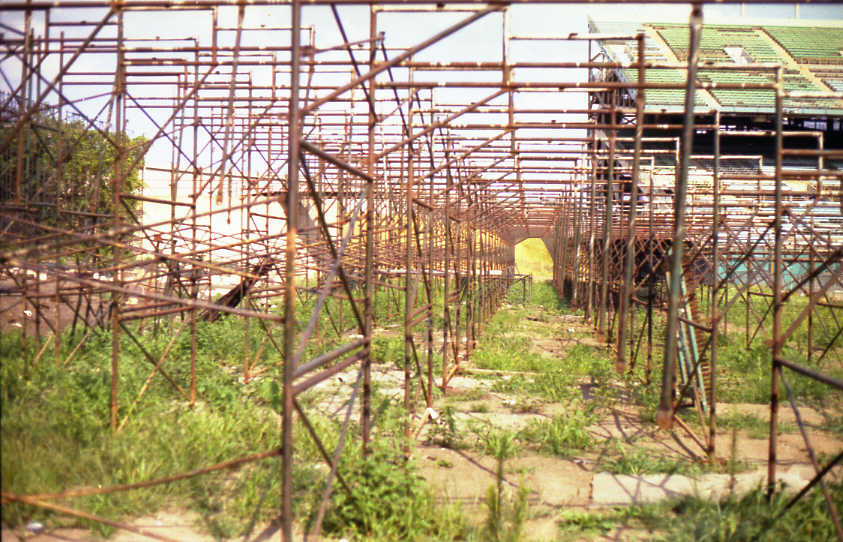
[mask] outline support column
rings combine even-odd
[[[115,151],[112,185],[112,210],[113,216],[112,227],[116,230],[121,226],[122,217],[120,197],[124,183],[124,147],[125,119],[123,115],[123,103],[125,88],[125,74],[123,40],[123,13],[122,8],[116,8],[117,20],[117,61],[113,102],[115,114],[115,127],[117,147]],[[118,400],[120,333],[120,305],[123,297],[117,292],[112,292],[111,299],[112,362],[111,367],[111,397],[110,412],[112,429],[116,430],[118,426]],[[119,269],[123,248],[113,247],[115,269]],[[121,278],[122,270],[117,270],[113,276],[117,286],[121,286]]]
[[[365,270],[364,332],[366,343],[364,347],[367,353],[362,362],[362,374],[361,427],[362,436],[363,454],[368,456],[371,427],[371,347],[373,316],[374,274],[373,276],[374,258],[374,241],[375,217],[374,208],[375,140],[375,128],[377,121],[376,113],[370,105],[368,119],[368,138],[367,175],[365,187],[367,191]],[[374,6],[370,6],[370,71],[374,71],[376,54],[377,34],[377,13]],[[374,98],[375,86],[375,77],[368,79],[369,95]]]
[[[625,323],[627,311],[630,307],[634,277],[636,237],[636,221],[638,198],[638,185],[640,181],[640,157],[642,148],[645,96],[645,89],[640,85],[636,92],[636,124],[633,157],[632,185],[630,193],[630,202],[625,259],[623,289],[618,314],[618,328],[616,370],[621,374],[626,368],[627,363],[625,345],[627,327]],[[638,79],[639,85],[645,83],[645,47],[644,34],[638,34]],[[633,313],[635,307],[631,306]]]
[[[711,284],[710,309],[710,325],[711,331],[710,352],[709,396],[708,401],[709,409],[709,423],[708,456],[713,459],[715,455],[716,417],[716,381],[719,327],[717,323],[718,314],[717,305],[717,286],[719,282],[719,222],[720,208],[719,193],[720,189],[719,182],[720,150],[720,110],[715,112],[715,126],[713,146],[714,156],[712,189],[713,193],[712,220],[712,268],[710,276]]]
[[[700,4],[694,4],[690,18],[690,32],[689,55],[686,86],[684,122],[679,161],[679,169],[674,196],[674,226],[671,257],[670,295],[668,309],[661,396],[657,419],[659,426],[663,428],[670,428],[673,420],[674,373],[676,356],[678,326],[678,313],[681,295],[683,245],[685,237],[685,223],[688,168],[693,145],[697,63],[699,55],[699,44],[702,25],[702,8]]]
[[[295,304],[296,296],[295,284],[298,205],[298,185],[301,127],[299,104],[300,43],[301,23],[301,5],[299,0],[293,0],[291,6],[291,65],[290,86],[288,155],[287,218],[285,282],[285,318],[284,369],[282,423],[282,501],[281,505],[282,537],[285,542],[293,542],[292,527],[293,521],[292,492],[293,430],[293,380],[296,368],[294,365],[296,328]]]
[[[777,456],[777,439],[779,400],[779,375],[782,346],[783,286],[783,273],[782,250],[783,246],[782,223],[782,168],[783,134],[782,101],[783,85],[782,81],[783,69],[780,65],[776,72],[775,97],[775,118],[776,126],[775,145],[776,149],[775,164],[775,205],[774,226],[773,297],[774,295],[771,370],[770,425],[768,459],[767,494],[771,496],[775,490],[775,483]]]

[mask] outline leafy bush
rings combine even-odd
[[[450,510],[443,511],[436,503],[425,482],[415,471],[413,464],[405,459],[395,448],[384,445],[384,441],[375,441],[370,455],[363,457],[356,451],[349,450],[342,462],[341,471],[351,488],[351,494],[338,487],[331,496],[331,507],[326,515],[323,527],[327,534],[361,537],[369,537],[379,540],[427,540],[431,538],[450,539],[465,537],[469,528],[462,515]]]
[[[39,222],[72,230],[89,224],[86,217],[84,224],[79,216],[92,211],[105,215],[112,215],[121,210],[113,208],[115,161],[120,165],[123,192],[130,193],[142,187],[140,172],[144,164],[142,153],[147,150],[145,137],[141,136],[131,139],[124,133],[104,135],[81,120],[65,120],[42,114],[36,114],[34,119],[40,127],[37,138],[29,134],[23,148],[23,174],[22,199],[36,202],[49,201],[57,205],[40,205],[33,219]],[[16,172],[17,153],[4,153],[0,158],[0,172]],[[5,125],[0,130],[0,142],[11,140],[11,149],[15,148],[19,136]],[[122,157],[118,158],[118,152],[112,141],[118,142],[124,147]],[[124,202],[131,210],[137,207],[137,201],[129,200]],[[55,210],[80,211],[82,213],[60,213]],[[134,163],[134,169],[128,169]]]

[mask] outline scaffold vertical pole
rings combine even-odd
[[[625,323],[628,310],[634,315],[635,307],[630,307],[633,283],[633,269],[635,265],[636,229],[636,221],[638,198],[638,184],[640,180],[640,158],[642,147],[645,95],[645,90],[643,85],[645,81],[644,44],[644,34],[640,33],[637,35],[638,73],[638,80],[639,86],[636,92],[636,122],[632,172],[632,184],[630,192],[630,203],[625,256],[623,291],[621,296],[618,314],[618,328],[616,370],[619,374],[625,371],[627,364],[625,344],[626,340],[626,328]]]
[[[775,95],[775,194],[774,227],[773,282],[773,294],[774,298],[773,315],[770,398],[770,423],[767,482],[767,495],[771,496],[775,492],[777,457],[777,441],[779,406],[779,366],[782,350],[782,320],[784,303],[783,298],[783,271],[782,252],[783,246],[782,223],[782,164],[783,142],[782,83],[783,69],[780,65],[776,70]]]
[[[697,64],[699,55],[699,45],[702,26],[702,6],[696,2],[692,9],[689,25],[689,51],[684,106],[684,120],[679,161],[679,168],[674,195],[674,225],[670,256],[670,288],[663,367],[661,395],[657,418],[658,425],[663,428],[670,428],[673,421],[674,372],[677,349],[678,314],[681,297],[683,247],[685,236],[685,223],[688,168],[693,146]]]
[[[287,218],[285,281],[285,321],[282,426],[282,499],[281,507],[282,535],[284,542],[292,542],[293,508],[292,503],[293,425],[294,408],[293,383],[296,367],[294,366],[296,329],[296,289],[295,284],[298,205],[301,122],[299,104],[299,92],[301,13],[301,1],[293,0],[290,6],[291,16],[291,33],[290,90],[288,134],[288,169],[286,210]]]

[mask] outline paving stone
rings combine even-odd
[[[766,470],[758,470],[753,472],[736,474],[733,481],[728,474],[706,474],[694,478],[682,475],[655,474],[645,475],[620,475],[602,472],[595,475],[592,482],[592,504],[611,505],[641,504],[687,496],[696,496],[708,499],[723,499],[731,493],[744,494],[766,483]],[[777,480],[784,483],[786,491],[795,491],[801,488],[811,479],[813,472],[807,464],[786,468],[780,468],[777,474]]]

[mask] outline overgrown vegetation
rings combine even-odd
[[[770,429],[770,422],[762,418],[751,414],[734,413],[726,415],[721,415],[717,417],[717,427],[725,429],[742,429],[746,431],[751,438],[762,439],[768,438]],[[778,433],[798,431],[796,425],[782,422],[778,423]]]
[[[658,504],[639,505],[592,512],[564,510],[559,519],[559,540],[567,540],[574,536],[604,536],[613,533],[622,533],[624,529],[636,529],[648,532],[647,539],[662,542],[770,542],[783,540],[814,541],[832,540],[836,537],[821,492],[813,491],[785,512],[785,506],[791,496],[787,493],[779,491],[769,500],[763,489],[759,488],[742,496],[731,496],[719,501],[690,497]],[[843,503],[843,483],[830,485],[834,501]]]
[[[605,535],[622,526],[627,527],[642,528],[651,530],[659,526],[664,520],[665,511],[659,505],[631,505],[602,511],[590,512],[573,509],[562,510],[558,522],[560,540],[565,540],[578,535],[593,535],[600,536]]]
[[[660,362],[655,358],[649,386],[640,365],[632,375],[617,375],[610,351],[591,344],[567,344],[559,356],[535,344],[568,334],[564,320],[571,314],[549,283],[535,282],[532,297],[524,301],[520,283],[512,286],[505,305],[484,326],[472,358],[477,366],[501,372],[487,377],[483,387],[450,396],[426,434],[428,444],[490,456],[495,460],[495,480],[482,500],[483,518],[473,517],[457,505],[441,505],[421,476],[418,464],[405,458],[404,413],[396,398],[374,392],[375,425],[370,455],[363,457],[357,439],[348,440],[338,467],[351,493],[335,482],[322,525],[325,534],[357,540],[523,540],[529,515],[528,486],[504,481],[505,464],[520,453],[538,453],[565,458],[586,455],[602,470],[619,474],[676,473],[690,475],[725,470],[648,452],[628,439],[597,437],[593,428],[619,396],[640,406],[645,419],[656,405]],[[96,330],[65,369],[47,358],[33,364],[38,347],[30,338],[23,356],[19,333],[0,334],[0,357],[3,490],[15,493],[50,492],[73,487],[118,484],[167,476],[279,446],[280,356],[273,343],[282,344],[280,328],[266,342],[264,329],[228,315],[213,323],[200,322],[197,335],[197,402],[194,406],[160,374],[154,377],[142,400],[131,406],[153,368],[137,346],[123,333],[120,348],[120,420],[128,419],[120,432],[109,428],[111,334]],[[576,535],[601,535],[623,526],[649,530],[662,540],[777,540],[826,540],[831,530],[824,504],[813,493],[765,533],[765,523],[781,511],[781,496],[768,503],[758,492],[717,503],[688,499],[675,503],[592,512],[566,512],[559,518],[560,540]],[[280,460],[276,456],[221,475],[203,476],[152,488],[71,500],[66,504],[122,521],[173,505],[198,511],[205,530],[220,539],[243,535],[257,524],[275,520],[280,504]],[[721,394],[728,401],[765,401],[769,390],[769,349],[745,349],[740,336],[721,338],[721,370],[742,384],[723,383]],[[294,507],[302,529],[313,528],[329,472],[308,432],[299,424],[295,434]],[[388,329],[373,342],[373,361],[385,367],[403,368],[403,339],[390,328],[401,324],[401,316],[382,307],[403,306],[402,294],[381,290],[380,324]],[[331,300],[306,355],[318,355],[344,342],[355,321],[346,304]],[[163,352],[181,321],[164,321],[130,328],[154,357]],[[185,391],[189,381],[190,335],[182,331],[162,367]],[[498,394],[506,392],[509,411],[533,417],[519,430],[505,430],[479,420],[493,413]],[[26,506],[9,504],[3,506],[3,522],[15,525],[35,518],[56,525],[70,521]],[[313,412],[309,417],[328,450],[337,445],[342,417]],[[718,417],[720,429],[745,429],[751,436],[766,435],[767,425],[761,418],[735,414]],[[808,379],[789,375],[788,382],[801,402],[827,397]],[[244,385],[242,359],[248,346],[252,372],[261,374]],[[298,397],[306,408],[324,399],[319,390]],[[301,324],[312,309],[312,300],[304,299],[298,306]],[[842,433],[839,416],[828,415],[827,431]],[[62,360],[75,343],[67,332],[63,338]],[[107,535],[112,529],[82,522]],[[842,495],[840,485],[833,487],[838,502]],[[792,425],[780,424],[780,431],[793,431]],[[360,430],[352,420],[350,434]],[[453,468],[445,458],[436,463]],[[732,461],[729,473],[741,466]]]
[[[537,446],[540,451],[560,457],[569,457],[578,452],[590,449],[594,443],[594,439],[588,430],[588,426],[596,420],[583,410],[575,410],[568,414],[555,416],[549,420],[539,420],[531,421],[527,427],[521,432],[521,436],[524,440]]]
[[[754,541],[769,542],[785,540],[831,540],[836,536],[821,492],[814,490],[786,513],[784,509],[791,496],[779,490],[770,500],[760,488],[741,497],[730,497],[718,503],[696,498],[687,498],[671,505],[669,509],[676,517],[676,521],[665,527],[667,532],[658,539],[665,541],[723,541],[746,542]],[[831,487],[833,498],[837,503],[843,502],[843,484],[836,484]]]
[[[121,430],[114,433],[109,424],[111,334],[97,330],[67,368],[58,366],[51,360],[42,360],[36,367],[25,368],[18,334],[5,334],[0,337],[0,367],[2,382],[2,489],[20,494],[48,492],[69,488],[125,484],[184,472],[278,446],[278,418],[261,397],[261,380],[243,386],[214,353],[224,355],[219,339],[224,337],[225,321],[220,325],[200,326],[199,342],[202,355],[196,357],[199,400],[194,407],[162,377],[157,375]],[[279,465],[276,457],[242,470],[237,478],[227,481],[219,476],[205,476],[153,488],[75,499],[72,506],[115,519],[155,510],[177,499],[200,512],[209,532],[228,537],[240,531],[252,513],[266,521],[278,507],[278,492],[269,492],[266,499],[257,498],[270,484],[277,484]],[[133,401],[152,370],[135,345],[124,336],[121,346],[119,384],[121,391],[120,421],[130,414],[129,396]],[[3,520],[14,525],[31,517],[43,518],[46,514],[26,506],[3,504]],[[187,389],[189,364],[170,362],[162,366],[183,389]],[[182,335],[170,359],[189,359],[189,334]],[[107,534],[111,529],[95,523],[90,525]],[[151,336],[147,348],[154,350],[155,342]]]
[[[345,456],[341,471],[351,489],[351,494],[338,487],[333,494],[330,510],[323,525],[326,533],[378,540],[427,540],[433,538],[445,540],[464,539],[471,531],[470,525],[458,506],[438,506],[425,481],[417,474],[413,463],[408,461],[398,450],[386,445],[384,439],[377,439],[374,444],[371,455],[363,457],[359,449],[351,450]]]
[[[130,414],[124,426],[115,433],[109,423],[111,333],[105,330],[95,331],[66,369],[49,360],[41,360],[36,366],[23,366],[33,358],[35,346],[31,341],[22,357],[19,333],[0,335],[0,377],[2,381],[2,478],[4,491],[21,494],[52,492],[69,488],[117,485],[168,476],[278,447],[280,397],[272,362],[279,352],[268,353],[262,360],[268,372],[244,385],[241,376],[244,342],[259,339],[253,325],[247,335],[240,319],[225,316],[214,323],[199,323],[197,337],[197,404],[191,407],[183,395],[159,375],[154,378],[144,396],[133,409],[129,404],[144,384],[152,368],[135,344],[123,334],[120,349],[120,421]],[[370,456],[362,457],[358,443],[352,441],[344,451],[339,470],[352,489],[351,496],[341,488],[334,490],[323,527],[327,533],[384,540],[462,539],[473,529],[457,506],[442,511],[410,461],[397,451],[403,449],[402,410],[382,397],[378,404],[378,427]],[[201,515],[204,530],[219,538],[241,536],[256,523],[265,523],[276,517],[280,504],[280,458],[270,457],[223,476],[217,473],[150,488],[75,499],[70,505],[109,518],[123,520],[170,506],[191,508]],[[294,479],[296,516],[313,522],[328,471],[306,429],[297,427]],[[189,372],[189,360],[190,334],[179,335],[163,368],[184,391],[188,388]],[[35,518],[56,525],[77,523],[24,505],[3,504],[3,521],[12,526]],[[159,353],[170,339],[167,322],[139,334],[148,351]],[[339,421],[314,414],[312,421],[327,447],[335,446],[339,436]],[[81,522],[106,535],[114,529],[94,522]],[[319,394],[305,394],[301,401],[315,400]],[[64,340],[66,351],[73,342]],[[251,344],[253,357],[258,345]]]
[[[701,474],[703,470],[700,464],[685,460],[667,457],[660,453],[644,448],[631,448],[621,443],[619,447],[619,455],[611,458],[601,465],[601,469],[614,474],[642,475],[649,474],[673,474],[696,475]]]

